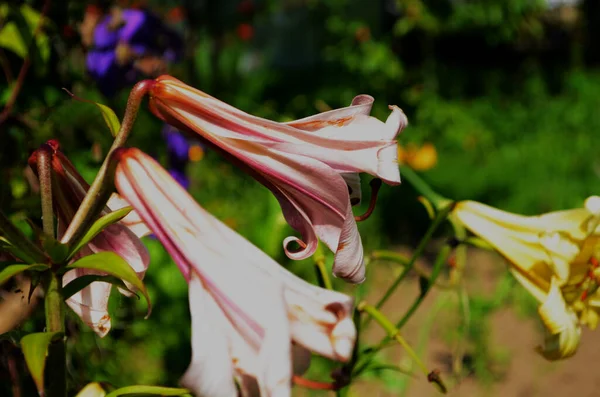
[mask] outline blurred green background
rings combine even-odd
[[[0,5],[0,61],[2,68],[0,104],[4,109],[0,132],[0,208],[21,224],[26,216],[38,222],[40,217],[39,199],[31,185],[26,161],[31,152],[48,139],[55,138],[88,181],[92,180],[112,139],[96,106],[72,100],[63,90],[63,86],[80,97],[110,105],[121,118],[130,86],[124,85],[108,96],[86,69],[87,47],[82,44],[81,25],[90,4],[106,11],[110,5],[150,10],[183,39],[183,58],[168,65],[168,73],[222,100],[255,115],[285,121],[348,105],[355,95],[364,93],[376,97],[372,114],[385,121],[391,104],[399,105],[409,117],[409,127],[398,137],[402,148],[434,147],[433,158],[422,170],[423,178],[442,194],[453,199],[474,199],[511,211],[530,214],[578,206],[600,186],[600,68],[600,5],[599,1],[503,0],[472,1],[450,0],[258,0],[158,1],[104,2],[54,1],[49,4],[40,30],[33,36],[45,1],[5,2]],[[144,304],[115,294],[110,303],[114,329],[102,340],[72,316],[69,328],[69,371],[71,391],[79,390],[88,380],[106,381],[117,386],[139,383],[175,385],[189,363],[189,320],[186,283],[156,240],[146,239],[153,259],[146,280],[156,310],[149,320],[143,321]],[[278,260],[307,279],[315,281],[311,262],[290,263],[281,250],[281,239],[292,233],[281,217],[279,206],[268,191],[208,149],[199,160],[187,164],[191,192],[202,205]],[[468,366],[480,383],[502,382],[494,373],[499,364],[511,358],[493,353],[488,338],[488,315],[506,306],[518,306],[526,316],[535,312],[535,305],[505,276],[501,261],[495,261],[494,293],[475,293],[471,298],[471,331],[462,334],[475,349]],[[376,214],[360,226],[366,250],[415,245],[428,225],[427,215],[409,184],[394,188],[383,187]],[[167,163],[168,154],[161,133],[162,124],[143,107],[129,142]],[[20,356],[14,344],[20,332],[42,329],[43,320],[40,312],[14,332],[3,335],[0,365],[0,395],[11,395],[8,358]],[[381,389],[394,394],[411,390],[397,380],[385,382]],[[386,285],[370,282],[360,292],[365,295]],[[314,375],[326,379],[324,362],[315,364]],[[24,378],[24,396],[33,390]],[[30,64],[20,79],[23,64]]]

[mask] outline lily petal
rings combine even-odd
[[[551,287],[545,302],[540,307],[538,311],[547,330],[544,346],[538,348],[538,352],[549,360],[555,360],[567,358],[575,354],[579,345],[581,337],[581,330],[578,324],[577,316],[572,310],[568,309],[565,302],[560,289],[558,283],[553,280]]]
[[[230,397],[238,394],[235,386],[233,366],[229,351],[227,336],[223,331],[226,325],[226,319],[202,284],[198,276],[192,275],[189,281],[189,301],[192,325],[192,357],[191,362],[180,382],[185,387],[191,390],[197,397]]]
[[[115,179],[117,189],[139,212],[143,219],[163,243],[188,279],[195,273],[199,275],[204,285],[244,342],[237,351],[243,352],[243,346],[253,346],[254,352],[267,351],[268,362],[275,361],[274,354],[285,351],[289,361],[290,333],[293,340],[303,347],[338,360],[348,360],[357,334],[351,319],[353,303],[351,298],[339,293],[322,289],[305,282],[283,268],[256,247],[198,206],[185,190],[174,181],[162,167],[151,158],[135,148],[121,151]],[[263,385],[279,385],[288,376],[276,371],[270,376],[268,367],[257,358],[264,369],[262,381]],[[244,356],[251,360],[252,355],[240,353],[237,361],[241,367]],[[287,347],[283,347],[282,335],[287,335]],[[269,330],[279,330],[272,336]],[[243,372],[248,373],[249,369],[245,368]],[[232,337],[232,344],[237,339]],[[275,347],[271,350],[271,342]],[[283,305],[280,310],[277,305]]]

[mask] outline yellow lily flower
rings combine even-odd
[[[592,196],[587,199],[583,208],[552,212],[538,216],[524,216],[510,213],[473,201],[457,202],[452,215],[474,234],[486,241],[510,262],[510,271],[515,277],[541,304],[538,311],[547,330],[544,346],[537,350],[550,361],[575,355],[580,339],[580,325],[586,325],[592,329],[596,328],[600,315],[600,265],[598,261],[600,257],[600,196]]]

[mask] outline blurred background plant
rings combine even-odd
[[[600,89],[599,63],[600,5],[596,0],[493,0],[482,2],[451,0],[343,0],[93,1],[7,1],[0,5],[0,64],[5,83],[0,86],[0,175],[0,207],[28,232],[25,215],[38,220],[41,214],[26,159],[32,151],[49,138],[59,138],[63,149],[90,183],[111,141],[95,105],[73,101],[61,88],[66,88],[77,96],[110,105],[121,117],[129,89],[136,80],[166,72],[232,105],[258,116],[286,121],[349,104],[355,94],[366,93],[376,97],[373,114],[383,120],[391,103],[402,107],[411,123],[400,138],[400,163],[416,170],[447,198],[479,200],[506,210],[528,214],[580,206],[585,197],[598,192],[600,174],[598,93]],[[189,321],[185,283],[157,241],[146,239],[153,258],[146,282],[156,310],[148,321],[136,321],[145,307],[115,295],[111,302],[113,332],[101,340],[74,318],[70,321],[69,371],[72,391],[80,388],[90,379],[121,385],[138,383],[175,384],[189,361]],[[143,109],[129,142],[168,163],[202,205],[271,255],[311,281],[316,281],[311,266],[287,261],[279,243],[290,232],[269,192],[220,158],[174,131],[165,131],[162,124]],[[512,358],[492,339],[492,314],[508,306],[518,307],[522,322],[536,309],[531,299],[517,289],[497,257],[480,259],[494,264],[492,275],[482,273],[477,260],[470,260],[466,273],[475,280],[466,315],[451,304],[429,304],[430,311],[445,309],[449,314],[434,321],[422,316],[412,320],[414,342],[426,346],[430,327],[438,328],[440,344],[465,344],[467,351],[459,378],[470,375],[484,385],[502,382]],[[366,252],[382,248],[401,250],[415,245],[429,225],[427,215],[408,182],[398,188],[383,187],[375,216],[360,225]],[[0,362],[0,395],[11,395],[11,367],[18,364],[17,334],[44,323],[35,316],[15,331],[1,336],[3,353]],[[384,379],[382,391],[411,393],[411,376],[371,370],[364,379]],[[380,284],[394,268],[379,263],[360,292],[377,297]],[[21,395],[30,395],[32,385],[23,374]],[[391,314],[404,312],[392,303],[385,307]],[[486,292],[477,277],[490,278]],[[401,290],[397,299],[416,293]],[[328,367],[325,360],[311,370]],[[424,267],[432,265],[426,252]],[[429,300],[443,299],[443,294],[434,295]]]

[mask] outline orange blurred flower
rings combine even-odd
[[[401,164],[405,164],[417,171],[423,171],[428,170],[436,166],[438,157],[436,148],[432,143],[426,142],[420,147],[410,142],[406,147],[398,146],[398,162]]]

